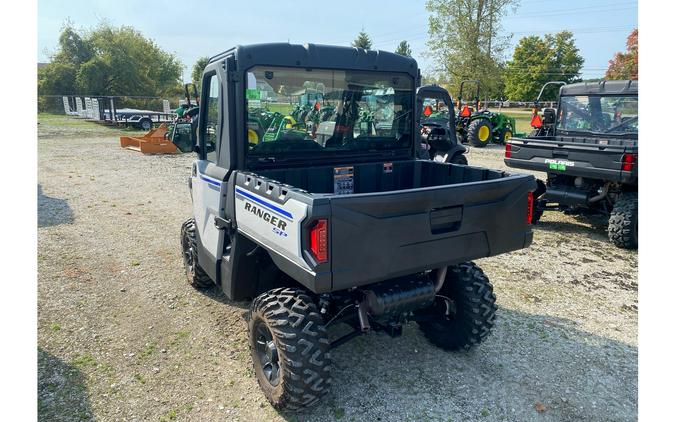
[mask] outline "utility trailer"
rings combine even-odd
[[[422,101],[415,97],[421,80],[416,60],[387,52],[343,47],[278,43],[238,46],[212,58],[204,69],[198,130],[192,148],[197,154],[189,181],[194,216],[181,227],[181,244],[188,282],[199,289],[217,285],[231,301],[253,298],[248,316],[249,340],[254,370],[261,389],[274,407],[293,410],[314,404],[327,392],[331,381],[330,350],[359,335],[379,331],[398,337],[407,322],[416,322],[430,342],[446,350],[465,350],[483,341],[494,325],[496,301],[489,279],[472,260],[528,247],[532,241],[531,218],[535,177],[463,165],[419,159]],[[251,136],[249,113],[256,111],[257,90],[263,85],[280,95],[310,86],[323,86],[335,112],[328,118],[333,129],[320,139],[311,126],[282,128],[277,137],[267,139]],[[335,339],[327,330],[340,322],[352,327],[351,333]],[[366,99],[372,92],[391,92],[390,100],[379,102]],[[366,112],[377,117],[378,126],[362,120]]]

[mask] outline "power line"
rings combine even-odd
[[[518,14],[514,16],[504,16],[504,20],[513,19],[517,19],[531,17],[538,17],[557,16],[563,14],[574,14],[581,11],[594,12],[609,12],[633,9],[633,7],[627,7],[617,8],[617,6],[625,6],[629,5],[633,6],[637,6],[637,1],[628,1],[626,2],[617,2],[606,4],[598,4],[590,6],[550,10],[541,13],[527,14]],[[391,34],[400,34],[400,31],[392,31],[394,32],[389,32],[372,35],[371,38],[374,42],[379,37],[387,36]],[[519,31],[515,33],[526,33],[531,31]],[[394,41],[392,40],[379,41],[379,43]],[[414,36],[420,34],[419,32],[411,34]],[[421,15],[416,13],[415,17]],[[537,3],[541,3],[538,0]]]
[[[557,33],[563,31],[570,31],[574,35],[602,33],[621,32],[627,31],[633,29],[633,26],[628,26],[624,27],[606,27],[602,29],[597,27],[575,28],[567,28],[543,30],[535,30],[511,32],[511,34],[518,34]],[[392,43],[396,43],[402,40],[411,41],[422,39],[427,37],[428,33],[418,33],[418,35],[413,37],[407,37],[382,41],[376,43],[381,46],[386,46]]]

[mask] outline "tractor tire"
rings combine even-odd
[[[196,226],[194,218],[190,218],[184,222],[181,228],[181,242],[183,259],[186,271],[187,281],[192,287],[202,289],[214,286],[214,282],[210,278],[206,272],[201,268],[198,262],[197,251]]]
[[[493,135],[493,131],[491,123],[486,118],[480,118],[473,121],[469,126],[467,130],[467,138],[469,143],[474,146],[480,148],[484,147],[489,144],[492,139]]]
[[[506,144],[513,136],[513,134],[512,130],[507,128],[508,129],[505,129],[500,139],[502,144]]]
[[[622,193],[614,206],[609,218],[608,235],[611,242],[618,247],[626,249],[638,249],[638,194],[631,192],[629,193]]]
[[[258,382],[265,396],[274,407],[281,410],[296,410],[313,405],[328,392],[331,381],[330,373],[331,365],[329,339],[321,317],[312,299],[304,290],[296,288],[277,288],[264,293],[253,300],[248,323],[249,339],[254,369]]]
[[[432,344],[449,351],[468,350],[473,346],[483,341],[490,333],[494,325],[496,310],[496,298],[493,292],[493,288],[487,277],[475,263],[469,262],[449,267],[444,283],[432,306],[421,311],[425,315],[432,318],[418,321],[421,331]]]
[[[461,153],[456,153],[449,161],[449,163],[453,164],[468,165],[468,163],[467,159],[465,155]]]

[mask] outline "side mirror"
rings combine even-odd
[[[196,142],[195,131],[194,131],[191,123],[187,122],[183,123],[176,123],[171,137],[171,140],[178,149],[182,152],[191,152],[196,151]]]

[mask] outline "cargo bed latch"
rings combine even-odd
[[[218,216],[216,216],[214,220],[214,224],[217,229],[220,230],[226,230],[229,232],[231,228],[231,220],[226,219]]]

